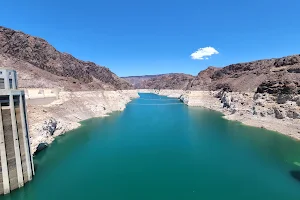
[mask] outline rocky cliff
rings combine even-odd
[[[265,83],[271,81],[274,86],[283,82],[292,82],[298,87],[300,80],[300,55],[295,55],[274,59],[259,60],[251,62],[234,64],[227,66],[223,68],[218,68],[210,67],[205,70],[200,72],[186,89],[191,90],[216,90],[220,89],[225,88],[230,91],[243,92],[256,92],[258,87],[262,84],[265,86],[270,85]]]
[[[191,75],[180,73],[172,73],[170,74],[163,74],[161,75],[147,76],[129,77],[124,77],[124,78],[135,86],[135,88],[140,89],[185,89],[193,79],[194,77]]]
[[[0,26],[0,67],[7,68],[11,68],[17,70],[19,79],[19,86],[25,88],[39,87],[42,88],[53,88],[57,87],[75,91],[78,90],[92,90],[101,89],[108,90],[131,89],[132,85],[120,78],[109,70],[108,68],[100,66],[92,62],[86,62],[75,58],[71,55],[66,53],[62,53],[58,51],[46,41],[40,38],[31,36],[24,33],[3,27]]]

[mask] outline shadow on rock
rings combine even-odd
[[[34,154],[35,155],[36,155],[40,152],[48,147],[48,143],[40,143],[37,148]]]

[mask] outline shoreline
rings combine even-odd
[[[221,111],[216,109],[217,110],[208,107],[202,106],[189,106],[190,107],[197,107],[220,113],[222,115],[221,117],[226,120],[234,122],[237,122],[243,125],[244,126],[253,127],[263,129],[274,132],[274,133],[282,135],[290,138],[296,141],[300,141],[300,134],[299,132],[299,137],[295,137],[292,135],[290,135],[288,131],[282,130],[282,132],[278,131],[281,129],[277,129],[272,126],[272,122],[268,121],[269,125],[268,123],[267,126],[261,125],[261,122],[265,122],[265,121],[257,119],[258,118],[248,118],[246,117],[241,119],[232,117]],[[186,103],[187,107],[188,105]],[[273,123],[275,123],[274,121]]]
[[[224,108],[224,102],[222,103],[219,98],[215,98],[217,91],[194,91],[172,90],[144,90],[103,91],[60,92],[58,98],[49,103],[45,98],[40,100],[47,102],[40,105],[35,103],[27,106],[27,112],[29,124],[29,131],[31,147],[31,153],[34,154],[42,150],[54,141],[55,137],[62,135],[81,126],[81,122],[93,118],[100,118],[109,116],[109,114],[115,111],[123,111],[128,103],[132,100],[139,97],[138,93],[152,93],[173,98],[178,98],[186,105],[192,107],[200,107],[219,112],[223,115],[222,117],[227,120],[240,122],[244,125],[253,127],[262,128],[288,136],[296,140],[300,140],[300,119],[290,119],[292,118],[277,119],[274,114],[262,117],[262,113],[268,112],[263,109],[273,109],[279,107],[273,102],[264,102],[263,107],[256,104],[253,98],[253,93],[230,93],[231,108]],[[256,107],[255,111],[252,110]]]
[[[56,137],[64,134],[69,131],[73,130],[80,127],[82,121],[93,118],[100,118],[109,116],[112,112],[119,111],[123,111],[128,103],[132,100],[139,97],[136,90],[125,90],[121,91],[91,91],[69,92],[59,92],[59,98],[54,100],[50,103],[42,104],[37,104],[31,105],[27,102],[27,113],[29,125],[29,130],[31,153],[34,154],[42,150],[52,143]],[[39,100],[44,102],[45,98]]]
[[[181,99],[182,102],[188,106],[193,107],[200,107],[219,112],[223,114],[223,118],[227,120],[240,122],[244,125],[254,127],[266,129],[292,138],[292,139],[300,141],[300,119],[295,119],[283,116],[282,115],[282,119],[278,119],[276,113],[270,114],[272,115],[264,114],[271,110],[272,111],[277,109],[280,110],[285,111],[284,108],[287,107],[287,109],[292,109],[289,102],[283,105],[280,105],[270,100],[271,96],[266,95],[267,101],[262,101],[262,99],[254,99],[255,93],[242,93],[234,92],[228,93],[229,100],[231,104],[231,108],[224,108],[224,104],[227,100],[223,100],[225,102],[221,102],[219,98],[216,97],[219,91],[194,91],[172,90],[150,90],[139,90],[141,93],[148,92],[170,97],[175,97]],[[297,112],[300,108],[300,106],[295,106]]]

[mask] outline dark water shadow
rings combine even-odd
[[[295,179],[300,182],[300,170],[292,170],[291,172],[290,170],[290,175]]]

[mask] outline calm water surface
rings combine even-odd
[[[124,112],[114,113],[110,117],[85,121],[82,127],[70,133],[60,137],[46,150],[35,156],[36,174],[33,180],[24,187],[0,199],[19,200],[41,200],[66,199],[79,200],[83,199],[122,200],[179,200],[202,199],[219,200],[223,199],[234,200],[262,199],[279,200],[300,200],[300,182],[291,177],[290,170],[300,170],[293,162],[300,162],[300,143],[281,135],[266,130],[244,126],[239,123],[222,119],[220,113],[199,108],[188,107],[176,100],[151,94],[141,94],[141,99],[137,99],[128,104]]]

